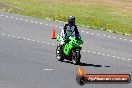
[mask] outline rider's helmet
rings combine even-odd
[[[68,24],[73,25],[75,24],[75,17],[73,16],[69,16],[68,19]]]

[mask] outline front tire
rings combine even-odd
[[[62,45],[57,45],[56,53],[56,57],[58,61],[63,61],[64,60],[63,57],[63,52],[61,46]]]
[[[74,51],[73,49],[72,54],[72,61],[74,65],[76,65],[80,63],[80,59],[81,55],[80,56],[80,51]]]

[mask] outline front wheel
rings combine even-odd
[[[73,49],[72,54],[72,61],[74,65],[76,65],[80,63],[80,58],[81,56],[80,51],[74,51]]]
[[[56,57],[58,61],[63,61],[64,59],[63,58],[63,54],[62,50],[61,45],[58,45],[56,51]]]

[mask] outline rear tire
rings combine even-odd
[[[64,60],[63,57],[63,52],[61,46],[62,45],[57,45],[56,53],[56,57],[58,61],[63,61]]]
[[[74,65],[80,64],[80,60],[81,54],[80,56],[80,51],[74,51],[73,49],[72,54],[72,61]]]

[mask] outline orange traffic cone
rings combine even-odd
[[[51,39],[56,39],[55,27],[52,31]]]
[[[81,67],[79,65],[78,69],[78,73],[80,76],[84,76],[86,74],[85,70]]]

